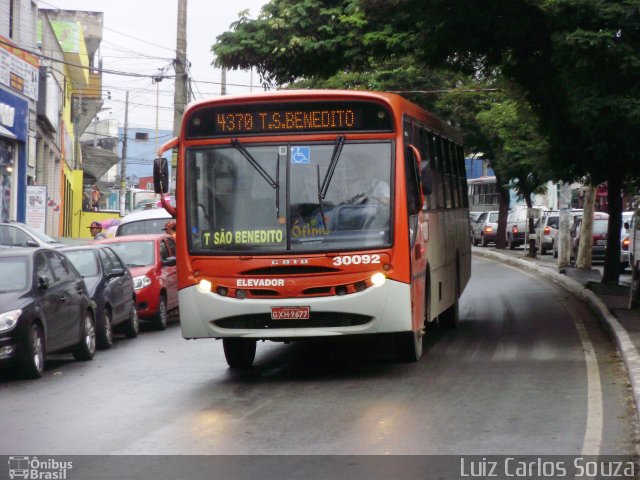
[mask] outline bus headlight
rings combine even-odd
[[[211,282],[205,279],[201,279],[197,286],[198,290],[203,293],[207,293],[211,292],[212,285]]]
[[[378,272],[373,275],[372,274],[371,281],[374,286],[380,286],[384,284],[386,280],[386,276],[382,273]]]
[[[148,276],[144,275],[141,275],[133,278],[134,288],[136,291],[151,285],[151,280]]]

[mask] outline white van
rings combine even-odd
[[[507,247],[511,250],[515,249],[515,246],[524,245],[526,234],[529,228],[528,218],[527,215],[528,209],[526,205],[517,205],[510,210],[507,220],[507,229],[506,233],[507,239]],[[539,209],[541,214],[549,210],[547,206],[534,205],[533,209]]]
[[[116,231],[115,236],[146,234],[156,234],[163,233],[166,222],[173,217],[163,208],[157,208],[155,209],[147,210],[136,212],[126,215],[118,226]]]

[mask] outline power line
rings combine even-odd
[[[54,58],[32,50],[12,44],[3,40],[0,40],[0,44],[2,44],[30,54],[42,59],[71,66],[78,68],[89,70],[93,72],[97,72],[116,75],[143,78],[152,78],[155,76],[130,72],[119,71],[97,68],[89,66],[86,66]],[[168,76],[168,78],[175,78],[175,76]]]
[[[86,21],[102,28],[143,43],[145,43],[156,47],[175,52],[175,49],[171,48],[141,39],[110,28],[105,26],[101,23],[94,21],[89,18],[87,18],[82,21]],[[42,0],[41,1],[42,4],[47,5],[55,9],[64,11],[64,9],[52,4]]]
[[[209,84],[218,85],[222,85],[222,82],[196,80],[192,79],[193,83]],[[231,86],[235,86],[242,87],[251,88],[251,85],[230,83],[227,82],[226,85]]]

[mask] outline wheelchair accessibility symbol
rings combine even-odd
[[[291,147],[291,164],[310,164],[310,147],[306,146],[300,146],[298,147]]]

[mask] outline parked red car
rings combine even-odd
[[[595,212],[594,217],[592,231],[592,261],[603,261],[605,257],[609,216],[608,214],[600,212]],[[577,259],[582,223],[582,217],[577,217],[570,231],[572,245],[571,258],[573,260]]]
[[[138,316],[141,320],[151,320],[157,329],[163,330],[167,327],[168,315],[170,311],[178,308],[177,276],[175,252],[175,241],[171,236],[164,234],[136,235],[122,236],[101,240],[94,243],[106,243],[116,252],[129,268],[133,278]]]

